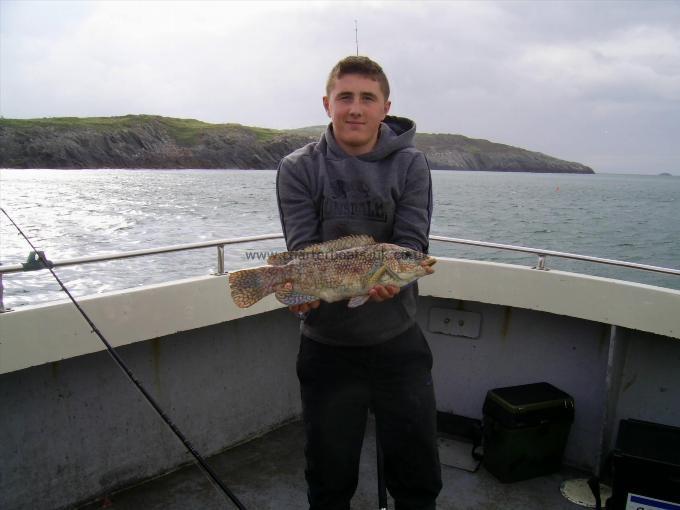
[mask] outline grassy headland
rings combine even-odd
[[[221,168],[274,169],[282,157],[307,143],[317,140],[325,126],[317,126],[287,130],[280,130],[245,126],[238,124],[212,124],[193,119],[184,119],[147,115],[128,115],[117,117],[97,117],[79,118],[73,117],[30,119],[0,119],[0,168]],[[444,169],[575,173],[593,173],[592,169],[581,164],[560,160],[547,155],[489,141],[467,138],[459,134],[416,134],[416,144],[427,156],[433,169]]]

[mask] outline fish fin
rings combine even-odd
[[[388,267],[386,267],[386,273],[395,280],[403,280],[397,273],[390,268]]]
[[[369,295],[359,295],[361,296],[356,296],[351,298],[348,303],[347,306],[349,308],[355,308],[361,306],[367,302],[370,297]]]
[[[306,249],[305,250],[293,251],[282,252],[273,254],[267,258],[267,262],[269,265],[280,266],[285,265],[292,261],[292,260],[309,258],[313,257],[321,252],[314,251]]]
[[[295,258],[296,258],[295,254],[303,252],[281,252],[270,255],[267,259],[267,264],[275,266],[285,265],[286,264]]]
[[[281,267],[264,267],[242,270],[229,273],[229,284],[233,301],[239,308],[245,308],[252,305],[274,291],[273,287],[282,278]]]
[[[286,288],[281,288],[276,291],[275,296],[280,302],[289,306],[304,304],[305,303],[318,300],[319,298],[315,296],[310,295],[306,295]]]
[[[369,284],[371,287],[375,285],[379,284],[380,280],[388,269],[386,265],[382,265],[369,279]]]
[[[376,244],[376,241],[370,235],[351,235],[320,243],[311,245],[304,249],[305,252],[316,252],[325,253],[366,246]]]
[[[372,237],[367,235],[352,235],[321,243],[313,244],[302,250],[276,253],[268,257],[267,263],[271,265],[284,265],[295,259],[302,259],[312,257],[316,254],[330,253],[347,249],[371,245],[376,243]]]

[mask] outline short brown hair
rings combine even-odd
[[[326,85],[326,95],[330,97],[330,92],[334,85],[335,80],[347,74],[357,74],[371,79],[378,82],[386,101],[389,97],[390,91],[389,83],[383,70],[379,64],[367,57],[363,56],[348,56],[339,61],[333,68],[330,73]]]

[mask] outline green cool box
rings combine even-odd
[[[563,454],[574,415],[574,399],[566,393],[550,384],[544,382],[532,384],[494,389],[488,392],[483,409],[484,467],[502,482],[514,482],[552,473],[560,469]]]

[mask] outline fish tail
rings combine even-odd
[[[274,291],[274,285],[281,282],[281,267],[266,267],[242,270],[229,273],[229,283],[231,290],[232,299],[238,307],[243,308],[249,307]]]

